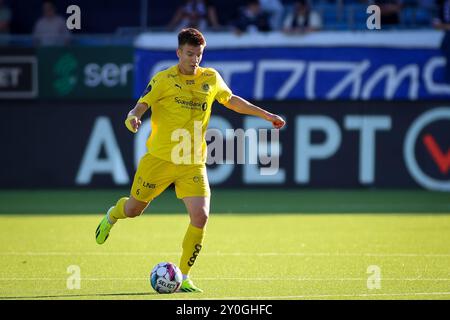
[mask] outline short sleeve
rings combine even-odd
[[[158,74],[157,74],[150,80],[146,88],[138,101],[138,103],[143,103],[147,104],[148,107],[150,107],[157,101],[158,97],[158,93],[157,87],[160,87],[160,81],[158,78]]]
[[[232,92],[231,90],[226,84],[219,73],[216,70],[216,91],[215,100],[217,100],[220,104],[224,104],[228,102],[231,98],[232,96]]]

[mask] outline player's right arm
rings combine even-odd
[[[134,108],[128,113],[127,118],[125,122],[126,126],[131,132],[136,133],[140,126],[142,122],[140,120],[144,114],[148,109],[148,107],[146,103],[142,102],[138,102]]]
[[[159,74],[156,74],[150,81],[147,86],[139,100],[137,102],[136,106],[129,112],[125,121],[126,126],[131,132],[136,133],[138,129],[141,124],[141,118],[146,111],[156,102],[159,97],[159,93],[161,92],[161,84],[159,80]]]

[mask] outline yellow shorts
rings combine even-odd
[[[147,152],[141,159],[139,163],[138,168],[135,174],[131,192],[131,196],[140,201],[149,202],[155,198],[165,190],[170,185],[174,183],[177,198],[181,199],[186,197],[197,196],[201,196],[206,197],[210,196],[210,188],[205,164],[181,165],[177,165],[171,162],[163,160],[154,156]]]

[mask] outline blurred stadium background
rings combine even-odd
[[[182,26],[192,25],[204,32],[208,43],[202,65],[215,67],[235,93],[287,118],[287,127],[280,132],[279,145],[270,152],[280,155],[279,170],[275,175],[261,176],[258,170],[263,164],[213,164],[208,169],[213,193],[211,213],[293,214],[384,213],[433,216],[439,214],[438,224],[445,228],[434,239],[442,245],[448,238],[450,206],[450,95],[449,49],[450,1],[416,0],[380,0],[240,1],[236,0],[194,1],[112,0],[60,0],[50,3],[39,0],[0,0],[0,97],[2,154],[0,158],[0,209],[4,241],[16,237],[9,233],[10,218],[26,214],[29,220],[43,215],[96,214],[96,219],[120,196],[128,193],[138,160],[145,151],[145,142],[150,131],[149,114],[139,134],[131,135],[123,125],[126,114],[133,106],[153,74],[176,62],[176,35]],[[235,128],[265,128],[267,124],[255,118],[235,114],[215,104],[209,126],[223,131]],[[182,205],[169,190],[146,211],[164,214],[185,212]],[[381,29],[369,29],[367,7],[374,4],[381,8]],[[449,248],[438,247],[443,258],[434,265],[449,270]],[[80,28],[68,30],[66,22],[76,27],[71,4],[79,7]],[[4,286],[2,298],[24,292],[10,291]],[[14,248],[3,245],[1,256]],[[255,140],[259,150],[264,146]],[[26,252],[28,247],[15,248]],[[291,18],[295,11],[299,19]]]

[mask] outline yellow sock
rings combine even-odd
[[[126,197],[123,197],[119,199],[116,204],[113,208],[109,213],[108,217],[111,223],[113,223],[117,222],[118,219],[121,219],[128,218],[126,217],[124,208],[126,201],[130,198]]]
[[[198,228],[189,223],[189,225],[183,241],[182,247],[183,249],[179,267],[183,275],[187,276],[189,274],[190,270],[194,263],[201,249],[204,236],[204,229]]]

